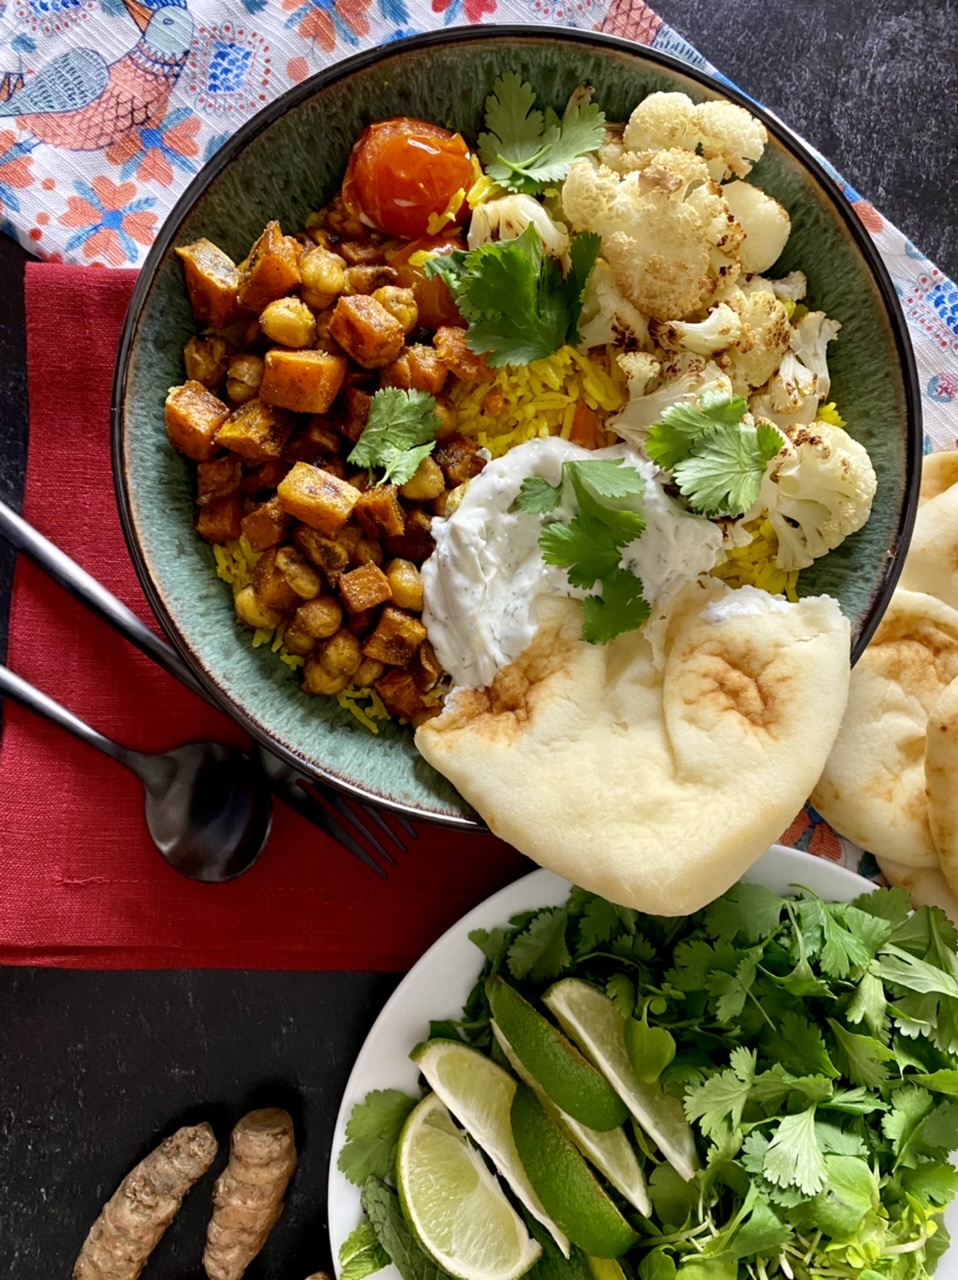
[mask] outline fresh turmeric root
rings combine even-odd
[[[156,1246],[172,1221],[189,1189],[210,1169],[217,1152],[217,1143],[209,1124],[181,1128],[166,1139],[126,1176],[93,1225],[80,1252],[73,1271],[74,1280],[137,1280]]]
[[[208,1228],[203,1265],[209,1280],[240,1280],[252,1260],[261,1250],[282,1212],[285,1191],[296,1166],[297,1158],[292,1120],[287,1112],[277,1107],[251,1111],[239,1121],[231,1134],[230,1155],[227,1166],[214,1185],[213,1196],[214,1209]]]

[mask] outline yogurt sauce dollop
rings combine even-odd
[[[547,595],[581,598],[590,593],[570,586],[565,569],[545,564],[537,542],[544,524],[540,515],[510,509],[525,478],[536,475],[558,485],[564,461],[620,458],[646,479],[645,493],[634,502],[647,521],[643,536],[623,548],[622,564],[640,577],[653,613],[660,611],[685,583],[712,569],[723,552],[722,530],[707,519],[686,512],[668,497],[656,476],[655,467],[624,443],[591,452],[556,436],[531,441],[488,463],[484,470],[468,484],[460,505],[448,519],[433,518],[432,530],[437,546],[422,567],[424,598],[423,620],[440,663],[458,687],[475,688],[490,686],[498,671],[526,650],[538,628],[536,600]],[[568,520],[573,511],[560,506],[555,515]]]

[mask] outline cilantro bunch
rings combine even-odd
[[[622,549],[642,534],[646,521],[633,505],[619,506],[643,494],[646,480],[633,468],[623,465],[621,458],[563,462],[562,479],[557,486],[536,475],[524,480],[513,507],[539,515],[554,515],[568,487],[572,493],[577,511],[566,521],[556,517],[546,523],[538,541],[545,563],[565,568],[571,586],[590,591],[600,582],[602,592],[585,597],[582,638],[590,643],[605,643],[625,631],[637,629],[649,617],[649,606],[644,596],[641,580],[621,564]]]
[[[697,1138],[702,1167],[686,1183],[637,1130],[633,1136],[648,1179],[653,1211],[648,1220],[626,1209],[642,1239],[623,1262],[626,1275],[637,1280],[928,1280],[950,1243],[941,1215],[958,1191],[958,1174],[948,1160],[958,1141],[958,932],[941,910],[925,907],[913,911],[904,891],[880,889],[848,904],[829,904],[810,894],[786,899],[758,885],[740,884],[693,917],[649,917],[575,888],[564,906],[522,913],[504,927],[471,934],[486,960],[459,1021],[430,1024],[430,1036],[457,1036],[497,1058],[485,985],[490,973],[503,972],[533,1002],[557,979],[574,975],[603,989],[623,1015],[626,1038],[641,1042],[661,1088],[681,1101]],[[382,1090],[354,1110],[339,1164],[361,1186],[369,1219],[351,1239],[347,1280],[360,1280],[391,1257],[407,1280],[441,1280],[441,1273],[415,1247],[388,1182],[399,1128],[415,1101],[394,1090]],[[566,1261],[547,1242],[529,1280],[587,1280],[590,1266],[576,1248]]]
[[[664,410],[660,421],[649,428],[645,450],[650,459],[664,470],[671,471],[674,482],[692,510],[707,517],[744,515],[758,499],[762,479],[769,463],[783,447],[783,437],[772,424],[763,420],[752,422],[745,399],[707,391],[697,404],[680,402]]]
[[[540,234],[532,223],[515,239],[489,242],[469,251],[460,250],[426,259],[423,270],[428,278],[442,277],[468,325],[467,344],[477,354],[485,354],[490,368],[525,364],[550,356],[567,343],[575,345],[579,342],[578,326],[583,294],[600,248],[601,238],[590,232],[572,239],[569,270],[565,275],[557,259],[544,253]]]
[[[436,409],[436,400],[431,394],[417,389],[381,388],[372,395],[366,426],[347,459],[352,464],[370,469],[383,468],[383,474],[377,483],[391,482],[400,486],[412,478],[423,459],[433,451],[440,422]]]

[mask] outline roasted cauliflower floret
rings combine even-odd
[[[622,410],[608,420],[607,427],[636,448],[644,444],[649,427],[660,420],[665,409],[679,402],[696,400],[708,391],[730,398],[733,393],[730,381],[715,362],[689,352],[681,352],[668,364],[660,365],[654,376],[646,377],[658,362],[648,353],[640,352],[630,356],[619,356],[619,362],[628,376],[629,400]]]
[[[700,314],[710,305],[719,289],[735,279],[738,272],[736,254],[742,232],[728,210],[718,184],[711,181],[704,161],[688,151],[668,150],[650,154],[644,168],[621,176],[606,167],[580,161],[573,166],[561,190],[564,214],[576,231],[594,231],[603,236],[603,251],[623,295],[641,311],[654,319],[667,320]]]
[[[796,425],[785,428],[783,449],[770,463],[762,483],[759,502],[766,508],[779,542],[776,562],[783,570],[803,569],[839,545],[849,535],[862,527],[868,519],[878,482],[866,449],[841,428],[819,420],[809,426]]]
[[[749,400],[750,411],[757,417],[765,417],[781,428],[792,425],[801,424],[807,425],[815,421],[820,401],[817,376],[807,369],[792,351],[788,351],[783,357],[779,368],[766,385]]]
[[[623,351],[634,351],[649,344],[649,329],[647,319],[623,296],[610,266],[603,258],[597,258],[585,289],[579,323],[580,345],[583,350],[606,345],[613,345]]]
[[[678,92],[658,92],[649,95],[634,109],[623,131],[621,162],[624,172],[635,167],[635,155],[664,148],[679,148],[698,153],[706,162],[710,176],[720,181],[730,176],[744,178],[762,155],[767,141],[767,133],[763,124],[743,108],[727,101],[709,101],[696,104],[685,94]]]
[[[523,194],[509,194],[478,204],[472,213],[467,241],[470,250],[493,240],[518,238],[530,223],[534,225],[539,234],[545,252],[559,259],[564,259],[570,248],[569,230],[561,223],[554,220],[538,200]]]
[[[695,322],[678,320],[655,323],[652,327],[653,336],[659,345],[667,350],[683,349],[705,357],[729,348],[738,340],[741,330],[741,320],[737,312],[724,303],[718,303],[703,320]]]
[[[790,231],[790,219],[788,213],[779,202],[755,186],[745,181],[733,181],[722,186],[722,193],[730,211],[742,228],[743,238],[739,252],[739,258],[743,271],[750,274],[766,271],[776,262],[785,247]]]
[[[829,319],[823,311],[807,312],[790,331],[790,347],[802,364],[817,377],[817,391],[821,399],[827,399],[831,384],[827,361],[827,346],[837,335],[841,328],[841,322]]]
[[[724,300],[740,319],[740,331],[736,342],[718,360],[730,379],[736,394],[748,397],[753,389],[761,387],[773,376],[789,347],[792,332],[785,305],[769,288],[733,289]]]
[[[699,141],[700,134],[696,120],[696,106],[686,94],[679,92],[657,92],[648,95],[635,107],[623,131],[622,142],[626,150],[637,153],[668,148],[682,148],[694,152]]]

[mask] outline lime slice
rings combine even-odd
[[[531,1237],[525,1225],[480,1154],[455,1125],[444,1103],[432,1092],[415,1107],[404,1124],[399,1141],[396,1172],[398,1190],[403,1211],[423,1248],[443,1270],[458,1280],[517,1280],[541,1257],[541,1248]]]
[[[571,1139],[586,1158],[596,1167],[633,1207],[645,1216],[651,1216],[651,1206],[644,1176],[630,1139],[622,1127],[606,1131],[596,1130],[580,1123],[563,1111],[552,1101],[519,1060],[494,1019],[491,1026],[505,1057],[520,1079],[534,1090],[551,1118]]]
[[[492,976],[485,985],[493,1017],[520,1061],[556,1105],[575,1120],[596,1130],[611,1130],[621,1125],[629,1116],[626,1106],[605,1077],[585,1058],[572,1042],[513,987],[499,976]]]
[[[510,1111],[517,1084],[516,1080],[503,1068],[480,1052],[458,1041],[434,1038],[417,1047],[410,1055],[431,1087],[474,1141],[491,1160],[497,1170],[523,1205],[550,1233],[565,1257],[570,1257],[570,1243],[567,1235],[548,1213],[540,1201],[527,1175],[515,1146],[510,1119]]]
[[[625,1043],[625,1021],[605,994],[581,979],[567,978],[556,983],[543,995],[543,1001],[554,1014],[562,1027],[611,1083],[622,1098],[640,1126],[654,1141],[673,1168],[686,1180],[691,1180],[698,1165],[694,1136],[678,1100],[664,1093],[660,1086],[640,1081],[629,1061]]]
[[[533,1089],[521,1082],[517,1087],[511,1108],[511,1121],[516,1147],[531,1182],[543,1205],[574,1243],[592,1257],[619,1258],[636,1243],[638,1236],[600,1185],[577,1148],[552,1120]]]

